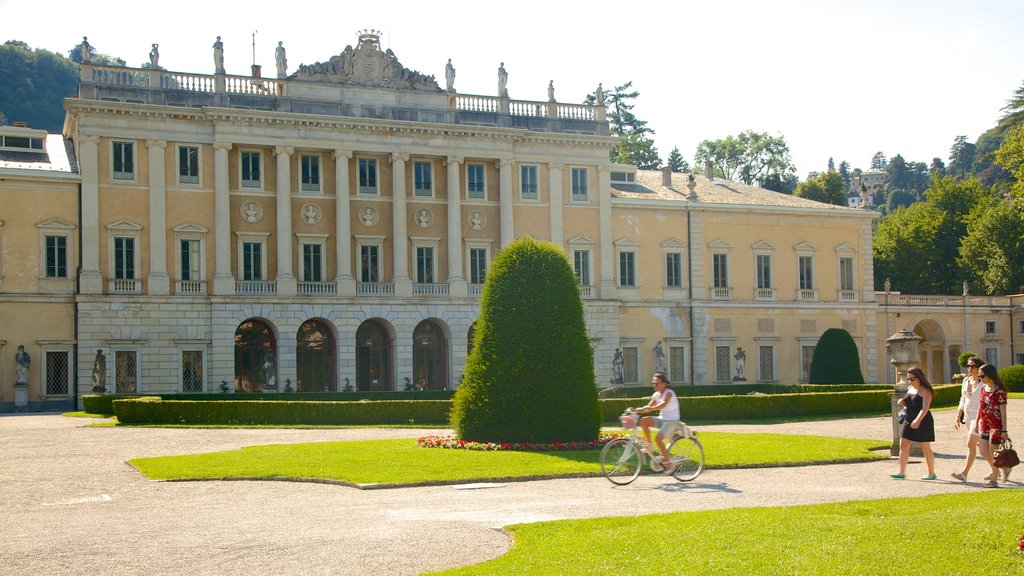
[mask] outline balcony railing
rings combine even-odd
[[[713,300],[731,300],[731,288],[723,287],[713,287],[711,294]]]
[[[887,296],[886,292],[875,292],[875,303],[893,305],[906,306],[975,307],[1007,307],[1012,305],[1010,297],[1004,296],[966,296],[920,295],[908,295],[890,292]],[[1020,298],[1016,304],[1020,305]]]
[[[469,284],[469,295],[473,297],[480,297],[482,294],[484,286],[483,284]]]
[[[389,283],[359,282],[356,287],[356,295],[373,296],[394,296],[394,283]]]
[[[333,282],[297,282],[297,292],[301,295],[332,295],[337,293],[337,284]]]
[[[276,294],[276,281],[236,281],[236,294],[265,294],[269,295]]]
[[[108,292],[112,294],[133,294],[141,292],[141,283],[139,280],[131,279],[116,279],[108,281]]]
[[[204,295],[206,291],[206,283],[203,281],[177,281],[176,283],[175,290],[176,294],[183,295]]]
[[[856,290],[839,290],[838,298],[840,302],[857,302]]]
[[[580,295],[582,299],[592,299],[594,292],[593,287],[588,285],[579,285]]]
[[[755,288],[755,301],[776,301],[776,292],[774,288]]]
[[[418,295],[441,296],[445,296],[449,295],[449,283],[417,283],[413,285],[414,294]]]
[[[797,300],[802,301],[817,301],[817,290],[811,289],[798,289],[796,295]]]

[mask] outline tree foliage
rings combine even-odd
[[[846,187],[842,177],[838,172],[832,170],[799,183],[793,195],[811,200],[836,205],[847,205]]]
[[[820,337],[813,353],[809,377],[809,384],[864,384],[864,380],[860,365],[859,353],[855,343],[849,332],[840,328],[829,328]]]
[[[689,163],[685,160],[677,147],[674,146],[667,159],[667,164],[673,172],[689,172],[690,168]]]
[[[887,165],[887,158],[884,152],[878,150],[873,156],[871,160],[870,167],[873,170],[884,170]]]
[[[452,413],[452,424],[461,439],[496,442],[590,441],[597,438],[601,420],[595,384],[592,351],[584,323],[583,308],[574,274],[563,251],[556,245],[523,237],[501,251],[486,279],[473,349],[467,361],[464,379],[456,391]]]
[[[977,148],[975,144],[968,142],[966,135],[959,135],[954,140],[954,142],[950,149],[949,164],[948,170],[949,174],[963,178],[969,174],[973,166]]]
[[[621,142],[609,153],[612,162],[634,165],[642,169],[657,169],[661,167],[660,157],[650,136],[654,134],[654,130],[647,126],[647,122],[637,118],[633,112],[634,102],[639,97],[639,92],[632,89],[632,80],[614,88],[609,92],[604,94],[607,116],[611,133],[622,137]],[[587,95],[584,103],[592,105],[598,100],[596,92]]]
[[[33,50],[29,45],[20,41],[12,40],[0,45],[0,74],[3,78],[3,86],[0,90],[0,120],[5,117],[9,122],[24,121],[31,127],[54,133],[61,132],[64,118],[63,98],[75,96],[78,84],[78,70],[75,64],[59,55],[42,49]]]
[[[1013,195],[1018,206],[1024,206],[1024,122],[1008,131],[1001,146],[995,151],[995,160],[1014,177],[1015,182],[1011,184],[1009,192]]]
[[[705,140],[700,143],[695,154],[695,163],[699,165],[710,160],[718,173],[728,180],[760,185],[772,174],[778,175],[780,180],[786,180],[787,175],[796,171],[791,161],[789,146],[782,135],[772,136],[766,133],[747,130],[735,136],[731,135],[721,140]]]
[[[1000,202],[983,202],[971,211],[965,236],[959,248],[958,265],[964,270],[975,293],[991,294],[1024,293],[1024,214],[1017,205]]]

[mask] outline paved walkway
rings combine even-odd
[[[602,478],[515,482],[496,488],[476,489],[448,486],[366,491],[335,485],[279,482],[154,482],[145,479],[124,461],[137,457],[224,450],[259,444],[390,437],[419,437],[424,430],[292,430],[100,428],[86,426],[95,421],[51,415],[0,415],[0,574],[227,574],[268,575],[293,574],[409,575],[484,561],[505,553],[512,542],[499,528],[508,524],[585,517],[635,515],[642,511],[671,511],[802,504],[979,490],[984,463],[979,460],[968,484],[945,481],[962,463],[963,435],[951,429],[952,411],[937,412],[937,482],[922,482],[923,464],[911,465],[907,482],[889,479],[896,463],[888,462],[744,470],[707,470],[696,482],[684,484],[659,476],[643,476],[627,487],[615,487]],[[891,437],[888,418],[867,418],[759,426],[714,426],[701,430],[764,431],[883,439]],[[1010,414],[1024,414],[1024,400],[1011,400]]]

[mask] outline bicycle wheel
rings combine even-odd
[[[607,443],[602,450],[600,457],[601,469],[606,478],[614,484],[623,485],[629,484],[637,478],[641,470],[641,455],[636,445],[628,439],[618,438]]]
[[[703,469],[704,463],[703,447],[696,437],[690,438],[681,437],[672,442],[669,449],[671,459],[675,467],[673,475],[677,480],[684,482],[697,478]]]

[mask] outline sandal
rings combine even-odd
[[[670,461],[662,461],[663,471],[663,475],[670,476],[674,474],[674,464]]]
[[[965,474],[957,472],[955,472],[951,474],[953,478],[961,482],[966,482],[967,479]]]
[[[937,480],[937,475],[935,473],[922,477],[922,480],[927,481]]]
[[[990,473],[990,474],[984,477],[983,480],[988,481],[992,481],[995,479],[994,475]]]
[[[984,484],[985,489],[986,488],[998,488],[998,484],[993,480],[991,480]]]

